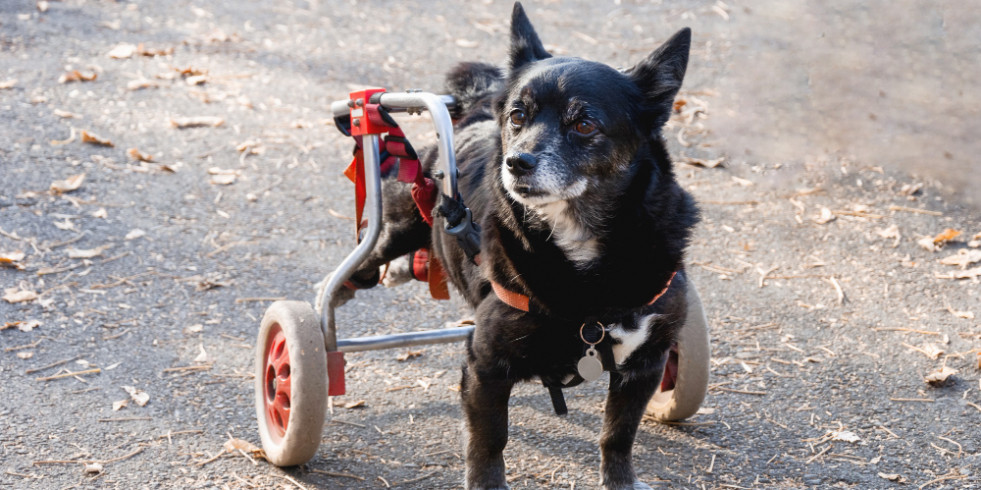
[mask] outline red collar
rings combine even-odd
[[[525,312],[529,312],[529,307],[530,297],[507,289],[503,286],[495,281],[491,280],[492,289],[500,300],[511,307]],[[665,287],[646,304],[646,306],[652,305],[666,293],[677,273],[675,270],[671,275]]]

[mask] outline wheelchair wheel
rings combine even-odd
[[[707,320],[695,285],[689,282],[687,295],[688,305],[686,321],[680,332],[676,343],[671,348],[660,387],[647,406],[647,413],[662,421],[674,421],[681,420],[695,414],[703,401],[707,390],[710,362],[709,334]]]
[[[323,336],[318,317],[308,303],[295,301],[276,301],[266,310],[259,332],[255,360],[255,404],[260,436],[267,460],[278,466],[290,466],[305,463],[313,457],[318,449],[325,420],[328,388],[327,363]]]

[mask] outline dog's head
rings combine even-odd
[[[634,67],[620,71],[603,64],[570,57],[552,57],[545,49],[520,4],[516,2],[512,16],[509,72],[506,91],[497,102],[495,109],[502,131],[503,160],[500,164],[501,179],[508,194],[519,203],[535,206],[575,198],[588,191],[608,192],[611,186],[622,185],[639,148],[653,138],[660,139],[660,129],[670,116],[674,98],[680,87],[686,70],[690,43],[690,29],[683,29]]]

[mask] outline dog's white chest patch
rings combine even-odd
[[[555,242],[563,251],[569,260],[580,265],[590,262],[598,256],[600,251],[600,246],[596,237],[574,219],[567,211],[567,203],[563,201],[556,201],[551,203],[535,206],[534,209],[542,215],[552,227],[552,237]]]
[[[609,330],[609,334],[615,339],[620,343],[613,345],[612,349],[615,361],[617,365],[622,365],[630,356],[634,351],[648,339],[653,322],[662,315],[656,314],[650,314],[639,319],[639,328],[633,331],[626,331],[621,324],[617,324]]]

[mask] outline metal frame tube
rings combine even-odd
[[[344,339],[339,340],[337,344],[337,350],[344,352],[354,352],[433,344],[450,343],[464,340],[470,335],[474,328],[473,326],[463,326],[415,332]]]
[[[382,228],[382,204],[380,171],[379,135],[366,135],[363,141],[364,166],[365,166],[366,204],[364,217],[369,221],[365,236],[357,246],[341,263],[334,272],[332,276],[328,276],[327,283],[321,294],[320,302],[322,306],[321,319],[321,327],[325,340],[325,346],[328,352],[336,349],[337,342],[335,316],[332,299],[337,292],[356,270],[375,246]]]
[[[381,220],[382,214],[379,143],[379,135],[367,135],[363,140],[366,189],[366,215],[368,226],[365,236],[352,253],[347,256],[328,279],[319,299],[322,306],[321,325],[327,351],[339,350],[345,352],[382,349],[397,347],[452,342],[466,339],[473,330],[473,326],[350,339],[337,339],[335,316],[332,299],[376,245],[382,226]],[[426,109],[430,114],[437,134],[438,160],[443,171],[442,182],[443,193],[454,198],[457,193],[457,172],[453,141],[453,125],[447,107],[456,104],[452,96],[441,96],[425,92],[403,92],[399,93],[383,93],[378,102],[390,112],[400,112]],[[335,117],[343,116],[350,112],[349,101],[344,100],[331,103],[331,110]]]
[[[408,92],[404,93],[383,93],[380,97],[380,104],[386,108],[399,109],[414,109],[424,107],[430,112],[437,135],[438,156],[444,175],[442,181],[443,193],[450,197],[456,197],[457,183],[457,172],[453,142],[453,129],[452,120],[447,109],[447,100],[454,100],[449,96],[438,96],[434,94],[425,92]]]

